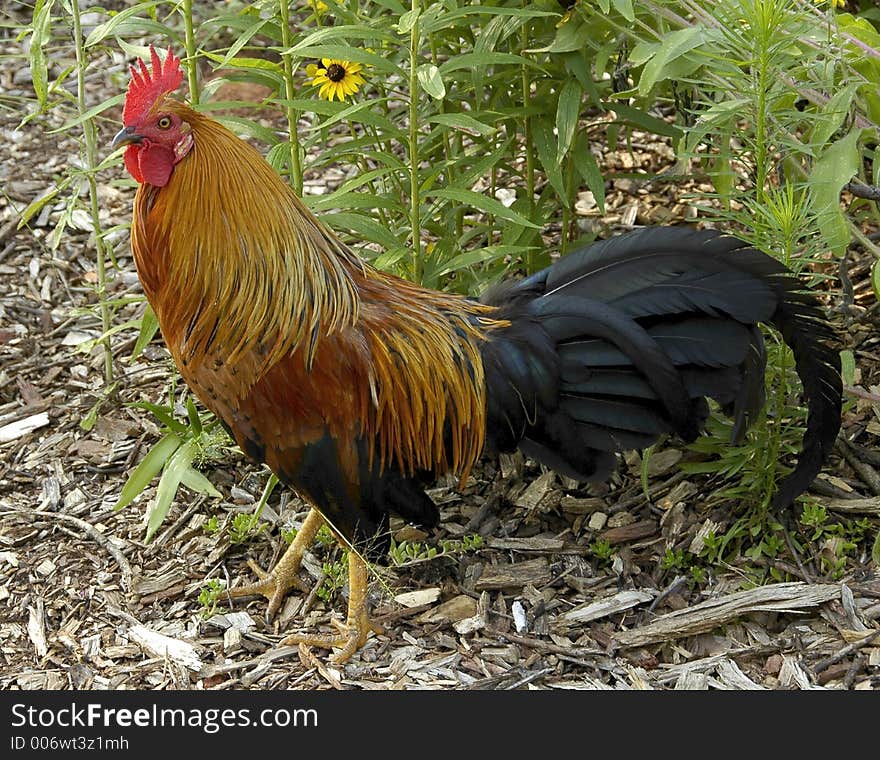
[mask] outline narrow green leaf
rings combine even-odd
[[[446,94],[446,88],[438,67],[433,64],[422,64],[417,69],[417,77],[420,87],[430,96],[438,100],[442,100]]]
[[[397,25],[398,33],[402,35],[409,35],[416,24],[421,14],[421,9],[417,8],[413,10],[410,10],[401,15],[400,19]]]
[[[629,22],[635,22],[635,16],[632,3],[632,0],[612,0],[612,3],[615,9]]]
[[[132,502],[149,484],[160,471],[168,459],[177,449],[181,444],[181,439],[173,433],[168,433],[155,444],[131,473],[122,489],[114,510],[120,510]]]
[[[556,117],[557,145],[556,160],[561,163],[569,149],[576,129],[580,112],[582,89],[577,81],[567,80],[560,91],[557,107]]]
[[[185,406],[192,434],[197,438],[202,432],[202,423],[193,398],[190,394],[187,398]]]
[[[197,452],[197,446],[195,440],[189,440],[180,445],[166,461],[156,492],[156,496],[148,514],[145,542],[149,542],[164,520],[173,502],[174,497],[185,473],[191,466]]]
[[[669,64],[704,42],[704,32],[700,26],[691,26],[668,33],[660,43],[657,49],[644,66],[638,84],[638,90],[640,95],[644,96],[648,94],[655,83],[666,78],[666,70]]]
[[[841,368],[841,377],[845,385],[855,385],[855,370],[856,368],[854,355],[851,350],[840,350]],[[873,280],[873,271],[872,278]]]
[[[575,168],[593,195],[600,213],[605,214],[605,180],[600,168],[594,156],[590,150],[586,133],[582,131],[577,136],[572,156]]]
[[[160,405],[145,401],[138,401],[134,406],[145,409],[151,413],[163,424],[171,431],[180,435],[185,435],[187,431],[187,426],[175,419],[173,415],[173,410],[168,406]]]
[[[559,198],[567,203],[567,196],[565,184],[560,164],[556,159],[556,140],[553,134],[551,125],[545,119],[536,119],[533,125],[534,142],[538,158],[553,189]]]
[[[528,248],[516,246],[495,245],[463,252],[440,265],[431,274],[435,277],[441,277],[463,269],[495,260],[510,255],[522,255]]]
[[[853,128],[848,134],[828,147],[819,157],[815,163],[810,178],[810,185],[813,191],[814,206],[818,224],[827,245],[837,256],[843,256],[851,240],[846,217],[840,205],[840,194],[843,187],[858,171],[860,159],[858,144],[863,129]]]
[[[497,64],[504,65],[523,65],[542,70],[541,66],[534,61],[521,55],[493,52],[475,52],[454,56],[440,66],[440,73],[445,76],[454,71],[462,69],[480,69]]]
[[[95,106],[59,127],[52,130],[48,130],[45,134],[49,135],[66,132],[76,126],[92,119],[101,113],[122,103],[126,94],[122,92]]]
[[[140,329],[139,334],[134,347],[128,361],[133,361],[144,349],[154,337],[159,328],[158,320],[151,306],[148,303],[141,319]]]
[[[48,66],[45,54],[45,45],[51,41],[51,14],[54,4],[54,0],[38,0],[34,7],[29,55],[32,82],[41,110],[46,106],[48,98]]]
[[[822,108],[823,118],[815,120],[810,141],[817,146],[824,146],[840,128],[849,113],[852,106],[852,102],[860,87],[860,83],[851,83],[838,90]]]
[[[386,226],[365,215],[354,213],[324,213],[321,219],[335,229],[343,229],[352,231],[365,238],[368,242],[373,242],[387,249],[400,247],[401,243]]]
[[[215,498],[219,498],[223,496],[213,485],[207,477],[201,472],[193,467],[188,467],[183,473],[181,477],[181,484],[194,491],[211,496]]]
[[[497,128],[484,123],[467,114],[459,113],[443,113],[434,115],[425,120],[429,123],[434,123],[460,130],[470,134],[477,134],[485,136],[491,135],[497,132]]]
[[[341,40],[347,44],[347,40],[351,38],[375,40],[382,40],[397,45],[399,42],[396,36],[378,27],[368,27],[360,25],[340,25],[323,27],[309,34],[290,48],[285,53],[299,55],[303,49],[324,43],[329,40]]]
[[[214,53],[208,51],[204,51],[204,55],[219,65],[219,67],[227,67],[243,69],[253,69],[269,71],[279,74],[283,73],[282,67],[276,62],[261,58],[249,57],[234,57],[228,59],[224,56]]]
[[[624,121],[658,135],[665,135],[679,140],[684,132],[675,125],[653,116],[639,109],[620,102],[614,102],[611,108]]]
[[[294,52],[302,58],[319,60],[325,58],[329,58],[361,63],[372,67],[377,71],[405,77],[405,72],[391,60],[380,55],[347,45],[335,44],[323,44],[292,48],[289,52]],[[363,72],[367,77],[371,72]]]
[[[95,27],[86,38],[84,44],[86,48],[96,45],[115,33],[133,17],[143,16],[148,18],[153,10],[159,3],[154,1],[139,3],[124,9],[110,17],[109,20]]]
[[[428,197],[437,197],[456,201],[478,209],[486,213],[493,214],[498,217],[520,225],[537,229],[541,229],[541,225],[536,224],[513,210],[506,207],[495,199],[470,190],[450,187],[451,188],[438,188],[430,190],[424,194]]]

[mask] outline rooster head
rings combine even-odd
[[[162,187],[168,182],[175,164],[185,157],[192,147],[193,139],[190,126],[183,118],[180,102],[165,97],[180,87],[183,77],[180,61],[169,49],[163,62],[155,48],[150,46],[152,70],[141,60],[138,67],[130,66],[131,78],[123,110],[123,129],[116,134],[111,145],[113,149],[125,145],[124,161],[127,169],[136,181]]]

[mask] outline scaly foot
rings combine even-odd
[[[235,598],[257,595],[264,595],[269,601],[266,613],[267,620],[271,620],[279,610],[284,598],[293,587],[307,593],[309,589],[299,578],[299,571],[304,553],[311,544],[317,532],[324,521],[320,513],[312,508],[290,546],[271,572],[266,572],[249,559],[248,564],[259,578],[259,582],[228,590],[229,597]]]
[[[330,649],[338,648],[341,650],[332,658],[335,665],[341,664],[348,660],[356,651],[366,643],[370,633],[382,634],[384,630],[370,619],[367,610],[367,568],[363,559],[353,550],[349,549],[349,595],[348,616],[345,623],[334,619],[332,621],[339,631],[339,635],[320,635],[294,634],[282,640],[281,645],[305,644]]]

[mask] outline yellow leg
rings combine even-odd
[[[352,654],[365,644],[371,631],[380,635],[384,630],[370,619],[367,610],[368,569],[365,562],[354,550],[348,549],[349,565],[349,599],[347,621],[343,623],[333,620],[339,631],[339,635],[307,635],[295,634],[287,637],[280,644],[285,645],[303,644],[330,649],[342,648],[333,658],[335,664],[341,664],[350,658]]]
[[[232,598],[257,595],[264,595],[269,601],[266,616],[270,621],[278,611],[285,596],[293,587],[307,593],[308,589],[300,580],[298,575],[304,553],[311,544],[324,521],[320,513],[313,507],[290,546],[271,572],[266,572],[257,566],[253,561],[249,561],[249,565],[260,578],[259,582],[241,587],[231,589],[227,592]]]

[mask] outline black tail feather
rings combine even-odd
[[[646,447],[664,433],[674,432],[689,441],[706,420],[705,397],[715,399],[734,420],[734,439],[739,441],[764,404],[765,351],[758,323],[773,325],[792,349],[809,408],[802,452],[795,468],[782,482],[773,502],[779,509],[788,505],[810,485],[831,450],[840,425],[841,393],[840,364],[834,332],[824,319],[817,300],[781,263],[735,238],[715,232],[674,227],[648,228],[592,245],[488,297],[512,327],[495,333],[483,349],[488,401],[487,443],[501,450],[520,449],[562,473],[587,479],[607,476],[609,452]]]

